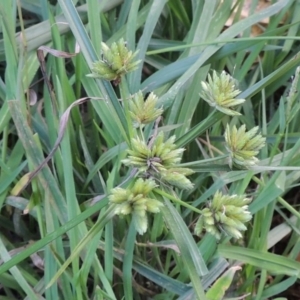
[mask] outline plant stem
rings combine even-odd
[[[128,88],[127,83],[125,76],[122,76],[121,79],[119,86],[121,96],[122,100],[125,117],[127,124],[129,139],[129,140],[131,144],[131,140],[134,135],[134,129],[133,127],[131,117],[130,119],[128,100],[129,102],[129,96],[130,96]]]
[[[223,160],[228,157],[228,154],[226,154],[216,157],[202,160],[196,161],[180,164],[177,166],[184,167],[193,167],[199,165],[205,165],[216,161]]]
[[[213,110],[209,116],[201,122],[196,125],[187,132],[187,133],[176,140],[175,143],[178,147],[183,147],[196,138],[201,135],[209,128],[221,119],[221,118],[225,115],[220,112],[215,110]]]
[[[278,197],[277,200],[281,205],[294,215],[300,220],[300,213],[296,210],[281,197]],[[253,175],[253,180],[260,185],[264,187],[265,187],[265,185],[258,177],[254,176]]]
[[[175,203],[177,203],[199,214],[202,214],[202,211],[194,207],[179,199],[164,191],[156,188],[153,191],[162,196],[167,198]]]

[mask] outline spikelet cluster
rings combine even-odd
[[[128,150],[128,157],[122,161],[126,165],[138,168],[139,172],[143,174],[147,177],[152,177],[161,181],[183,189],[190,189],[194,187],[190,180],[185,177],[193,173],[192,169],[185,168],[181,168],[177,165],[181,160],[181,155],[185,149],[181,148],[176,148],[175,142],[175,135],[164,141],[164,133],[161,131],[155,139],[152,146],[147,145],[144,141],[138,138],[133,138],[131,142],[131,149]]]
[[[250,221],[252,217],[248,209],[248,205],[251,201],[251,199],[247,198],[243,195],[224,195],[220,192],[217,191],[208,207],[204,208],[201,215],[198,220],[195,227],[195,234],[200,235],[203,229],[215,236],[217,239],[221,239],[222,232],[228,236],[238,239],[242,237],[241,232],[246,230],[247,228],[245,225],[246,222]]]
[[[125,189],[118,187],[113,189],[109,197],[110,203],[115,205],[115,214],[120,215],[125,215],[132,214],[135,226],[138,232],[142,235],[147,229],[148,225],[147,212],[154,213],[158,213],[163,205],[160,201],[154,199],[149,195],[153,189],[157,186],[154,180],[150,179],[146,179],[138,178],[131,187]]]
[[[228,74],[224,71],[219,75],[214,70],[212,76],[208,74],[208,82],[201,82],[202,88],[203,89],[200,95],[209,105],[226,114],[231,116],[240,115],[240,113],[232,109],[233,107],[243,103],[246,99],[238,99],[234,98],[241,92],[236,87],[235,80]]]
[[[132,71],[136,69],[138,64],[140,63],[140,60],[134,61],[135,56],[137,55],[138,51],[135,52],[129,51],[123,38],[118,41],[113,43],[110,48],[103,42],[101,43],[102,49],[102,60],[94,62],[92,70],[92,74],[87,75],[91,77],[101,78],[110,81],[114,81],[118,82],[121,76]]]
[[[229,165],[230,167],[234,166],[243,169],[247,169],[255,165],[259,161],[256,157],[260,150],[265,144],[265,138],[260,135],[262,134],[257,134],[259,128],[255,127],[250,130],[246,133],[246,126],[242,125],[238,130],[235,125],[232,128],[227,124],[224,137],[226,142],[226,148],[229,153]]]
[[[133,121],[133,125],[136,127],[142,126],[150,123],[159,117],[163,113],[163,109],[161,108],[156,108],[156,106],[158,98],[154,93],[150,93],[146,100],[147,101],[144,101],[144,97],[142,91],[137,92],[139,93],[134,94],[132,99],[128,101],[129,105],[129,111],[131,118]]]

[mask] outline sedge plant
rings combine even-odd
[[[223,299],[237,297],[254,300],[271,298],[296,283],[300,273],[296,259],[299,247],[297,230],[299,214],[293,201],[286,202],[285,192],[296,188],[299,181],[298,127],[299,107],[299,60],[297,40],[299,11],[295,1],[274,1],[261,13],[255,12],[254,1],[247,18],[239,19],[243,1],[150,1],[111,1],[107,2],[62,0],[51,1],[48,12],[43,0],[35,6],[22,1],[0,6],[0,55],[2,66],[0,71],[1,193],[0,279],[4,296],[33,299],[138,299],[147,297],[154,299]],[[259,23],[263,31],[260,37],[250,36],[250,26],[259,22],[268,17],[268,23]],[[33,173],[43,161],[43,154],[53,154],[53,144],[58,149],[52,159],[37,173]],[[42,78],[39,72],[35,50],[41,45],[45,56],[39,56],[42,66]],[[288,239],[280,256],[275,246],[283,239]],[[234,10],[236,14],[230,26],[224,25]],[[24,23],[21,9],[29,13]],[[25,180],[32,179],[32,174],[38,174],[29,185]],[[278,103],[276,94],[284,95]],[[14,10],[18,6],[18,18]],[[38,22],[42,26],[30,26]]]
[[[126,188],[116,187],[111,190],[109,200],[115,214],[121,217],[130,216],[138,233],[143,234],[150,229],[148,225],[149,214],[155,214],[159,213],[164,204],[159,194],[177,194],[181,190],[191,190],[194,186],[191,180],[187,177],[195,173],[192,169],[181,167],[180,164],[184,148],[178,148],[175,143],[176,136],[165,138],[165,134],[159,127],[159,122],[163,111],[163,107],[157,107],[157,96],[152,92],[145,100],[141,90],[127,99],[122,99],[125,115],[131,116],[128,126],[132,126],[130,131],[134,133],[127,150],[127,157],[121,161],[126,166],[136,170],[134,177]],[[252,217],[248,207],[251,200],[244,195],[225,195],[217,191],[207,207],[201,210],[197,210],[199,216],[195,226],[195,234],[201,236],[204,230],[219,240],[223,236],[238,239],[242,238],[242,232],[248,229],[246,225]],[[230,168],[235,167],[243,169],[249,169],[259,161],[256,156],[265,143],[265,139],[258,133],[258,126],[246,132],[244,124],[237,130],[236,126],[232,128],[227,124],[224,136],[228,155],[228,163]],[[228,74],[223,72],[219,75],[214,71],[212,77],[208,75],[208,82],[201,82],[203,90],[201,97],[217,110],[230,116],[237,116],[241,114],[232,109],[245,101],[245,99],[236,99],[240,92],[236,87],[236,81]],[[114,67],[115,74],[121,74],[124,70],[128,72],[138,65],[132,60],[136,55],[121,48],[125,46],[123,39],[111,46],[111,52],[108,46],[103,44],[103,58],[110,54],[109,58],[111,69],[123,60],[118,69]],[[103,61],[95,62],[92,76],[115,81],[115,77],[107,78],[107,70],[101,66],[108,60],[105,57]],[[147,139],[144,129],[146,125],[152,126],[152,135]],[[119,52],[114,51],[117,44]],[[174,204],[183,202],[176,200]],[[119,53],[128,53],[123,56]],[[124,76],[119,80],[125,80]],[[196,210],[186,204],[192,210]]]

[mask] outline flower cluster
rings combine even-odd
[[[157,100],[158,100],[157,96],[153,93],[150,93],[146,100],[147,101],[144,101],[144,97],[141,91],[137,92],[139,93],[134,94],[132,99],[129,102],[129,112],[132,119],[135,127],[137,127],[150,123],[155,120],[163,113],[163,109],[161,108],[156,108]]]
[[[164,205],[159,201],[150,197],[149,195],[153,189],[157,186],[154,180],[150,179],[143,180],[142,178],[138,178],[131,187],[125,189],[118,187],[113,189],[109,197],[110,203],[116,205],[115,214],[121,215],[125,215],[132,214],[136,229],[142,235],[147,229],[148,224],[147,217],[147,212],[156,213],[160,212],[160,207]]]
[[[256,164],[258,160],[256,156],[261,148],[265,145],[265,138],[260,135],[262,134],[257,134],[258,130],[258,126],[253,128],[246,133],[246,126],[242,125],[238,130],[234,125],[231,129],[228,124],[226,128],[225,135],[226,147],[230,155],[229,160],[229,165],[230,167],[234,166],[238,168],[242,168],[247,169],[252,166]]]
[[[215,236],[219,240],[221,237],[222,233],[235,238],[238,239],[242,237],[241,231],[244,231],[248,228],[243,224],[251,220],[252,217],[250,212],[248,210],[248,205],[251,201],[251,199],[247,198],[243,195],[224,195],[220,192],[216,192],[209,206],[203,209],[202,213],[197,222],[195,228],[195,234],[200,235],[203,229]]]
[[[185,168],[181,168],[177,165],[181,160],[181,155],[185,149],[181,148],[176,148],[175,142],[175,135],[164,141],[164,133],[161,131],[155,139],[152,146],[147,145],[144,141],[138,138],[133,138],[131,142],[131,149],[128,150],[128,157],[122,161],[126,165],[138,168],[139,172],[143,174],[147,177],[152,177],[180,188],[183,189],[190,189],[194,186],[186,176],[193,173],[192,169]]]
[[[174,135],[166,139],[163,131],[158,132],[157,128],[163,109],[157,107],[158,97],[151,92],[145,101],[142,91],[139,91],[128,100],[128,113],[135,128],[139,127],[141,134],[131,139],[126,159],[121,162],[138,170],[137,177],[132,182],[130,186],[125,189],[118,187],[112,190],[109,198],[110,204],[115,206],[115,214],[122,215],[127,215],[131,214],[137,231],[142,234],[146,231],[148,226],[147,213],[158,213],[164,204],[154,198],[155,189],[159,183],[161,187],[176,187],[180,189],[193,189],[193,184],[186,176],[193,174],[193,170],[180,167],[181,156],[185,149],[176,147]],[[204,229],[220,240],[222,233],[238,239],[242,236],[242,231],[246,230],[245,223],[249,221],[252,217],[248,209],[248,204],[251,200],[243,195],[227,195],[217,192],[208,207],[201,210],[201,215],[198,220],[194,232],[199,235]],[[265,139],[258,133],[258,126],[247,132],[244,124],[238,130],[235,125],[231,128],[227,125],[225,133],[226,148],[229,153],[229,165],[241,168],[249,168],[259,161],[256,156],[265,143]],[[218,110],[230,116],[241,115],[232,108],[242,103],[246,100],[236,98],[240,92],[236,87],[234,79],[223,71],[220,75],[213,71],[212,76],[208,75],[208,82],[202,82],[202,98]],[[123,39],[117,43],[113,43],[110,49],[106,44],[102,44],[103,60],[95,63],[92,76],[117,81],[124,74],[135,69],[139,61],[133,62],[136,53],[127,50]],[[143,136],[142,127],[156,120],[154,134],[147,143]]]
[[[234,98],[241,92],[236,88],[235,80],[228,74],[224,70],[219,76],[214,70],[212,77],[208,74],[208,82],[201,82],[203,90],[200,95],[210,106],[214,107],[225,114],[233,116],[241,114],[231,108],[245,102],[245,99],[238,99]]]
[[[222,232],[232,237],[237,238],[241,238],[241,231],[247,230],[244,224],[252,218],[248,208],[249,199],[242,195],[227,196],[217,192],[214,196],[210,205],[202,210],[201,216],[198,220],[195,229],[195,234],[200,234],[203,229],[212,234],[219,239],[221,236]],[[242,169],[249,169],[258,162],[257,155],[259,151],[265,144],[265,138],[258,134],[258,126],[246,132],[246,126],[242,125],[238,130],[235,125],[232,128],[227,124],[224,136],[225,136],[226,148],[229,155],[229,164],[230,168],[234,167]],[[234,110],[234,107],[243,103],[246,99],[235,99],[241,93],[236,87],[236,81],[230,75],[223,71],[219,76],[214,70],[212,76],[208,75],[208,82],[201,82],[202,88],[202,92],[200,95],[210,106],[214,107],[218,110],[227,115],[234,116],[240,115],[240,113]]]
[[[108,47],[105,43],[101,42],[102,50],[102,60],[94,62],[92,70],[92,74],[87,75],[93,77],[105,79],[105,80],[118,82],[121,76],[136,69],[138,64],[140,63],[140,60],[134,61],[135,56],[137,55],[138,51],[135,52],[129,51],[123,38],[116,42],[112,43],[111,47]]]

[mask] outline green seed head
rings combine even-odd
[[[144,141],[138,138],[133,138],[131,142],[131,149],[127,150],[128,157],[122,161],[126,165],[136,167],[143,176],[154,178],[159,181],[182,189],[190,189],[194,187],[190,180],[185,177],[193,173],[194,173],[191,169],[178,167],[178,164],[181,160],[181,155],[185,149],[181,148],[176,148],[174,135],[165,141],[163,132],[161,131],[156,137],[151,147],[148,145]]]
[[[126,74],[136,69],[140,61],[134,61],[134,57],[137,55],[138,51],[133,53],[127,49],[125,41],[121,38],[119,41],[112,43],[111,47],[108,47],[105,43],[101,42],[102,50],[102,60],[94,62],[92,69],[92,74],[87,75],[90,77],[101,78],[109,81],[113,81],[118,82],[122,75]]]
[[[210,106],[214,107],[225,114],[233,116],[241,114],[232,109],[233,107],[243,103],[246,99],[236,99],[236,97],[240,92],[236,87],[236,83],[234,79],[228,74],[224,70],[220,75],[216,73],[218,72],[213,71],[212,77],[208,74],[208,82],[201,82],[202,87],[202,91],[200,95]]]
[[[229,165],[230,167],[234,166],[241,169],[247,169],[256,164],[258,160],[256,156],[261,148],[265,146],[265,138],[260,135],[262,134],[257,134],[258,130],[258,127],[253,127],[250,131],[246,132],[246,128],[243,124],[238,130],[235,125],[231,128],[227,125],[225,133],[226,148],[229,153]]]
[[[157,186],[154,180],[150,179],[145,179],[139,178],[129,187],[125,189],[118,187],[113,189],[109,198],[110,204],[115,206],[115,214],[120,215],[125,215],[132,214],[137,231],[142,235],[147,229],[147,212],[152,213],[158,213],[163,204],[159,201],[150,197],[150,194],[155,187]]]
[[[163,113],[163,109],[161,108],[156,108],[157,100],[158,100],[157,96],[153,93],[152,93],[147,97],[146,101],[144,101],[144,97],[141,91],[139,91],[139,92],[135,94],[131,100],[129,102],[129,109],[132,120],[135,127],[143,126],[144,125],[150,123],[155,120]]]
[[[213,235],[220,240],[222,233],[237,239],[243,237],[241,232],[247,230],[245,223],[251,220],[252,216],[248,210],[248,204],[251,200],[243,195],[224,195],[220,192],[216,192],[209,206],[203,209],[202,213],[197,222],[195,228],[195,234],[200,235],[204,229]]]
[[[184,170],[181,173],[180,168],[171,168],[166,170],[162,177],[164,181],[168,182],[168,183],[181,189],[191,189],[193,188],[193,184],[191,182],[188,178],[186,178]],[[193,170],[187,169],[191,171]],[[191,174],[190,171],[189,174]]]

